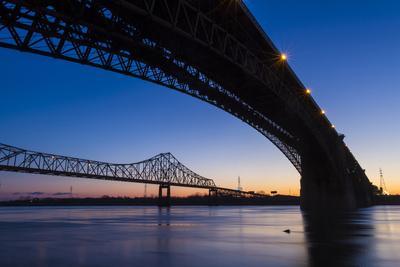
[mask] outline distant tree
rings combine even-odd
[[[377,187],[379,186],[373,185],[371,182],[371,186],[373,195],[382,195],[383,193],[383,192],[382,188]]]

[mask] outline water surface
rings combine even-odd
[[[357,211],[338,218],[320,214],[312,217],[303,215],[297,206],[268,207],[173,207],[169,209],[153,207],[108,207],[0,207],[0,266],[172,266],[213,267],[228,266],[232,267],[275,266],[400,266],[400,206],[378,206]],[[291,234],[283,233],[284,229],[291,229]]]

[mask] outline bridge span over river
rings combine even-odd
[[[303,209],[312,210],[321,208],[348,209],[370,205],[372,200],[371,185],[364,171],[343,140],[344,136],[339,134],[324,112],[313,99],[309,91],[291,69],[285,57],[276,47],[241,0],[49,0],[45,1],[27,0],[0,0],[0,47],[7,48],[87,65],[153,82],[195,97],[220,108],[251,126],[272,142],[288,159],[301,175],[301,205]]]
[[[250,191],[245,191],[219,187],[215,183],[212,179],[206,178],[194,172],[181,163],[170,153],[161,153],[149,159],[134,163],[124,164],[116,164],[91,160],[31,151],[3,144],[0,144],[0,171],[10,171],[15,172],[37,174],[106,180],[138,183],[153,184],[159,185],[159,192],[160,204],[168,204],[171,194],[171,186],[187,187],[204,189],[208,189],[210,197],[224,196],[241,197],[254,197],[261,198],[267,196]],[[164,189],[166,193],[165,199],[163,196]]]

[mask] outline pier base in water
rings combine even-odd
[[[209,205],[213,206],[214,205],[218,205],[218,190],[216,189],[209,189],[209,198],[208,196]]]
[[[170,196],[171,191],[170,190],[170,185],[166,184],[161,184],[159,187],[159,201],[158,205],[164,207],[169,207],[171,205]],[[166,189],[167,193],[166,196],[163,196],[163,189]]]

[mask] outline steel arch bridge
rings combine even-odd
[[[92,66],[153,82],[171,88],[200,99],[224,110],[250,125],[270,140],[289,160],[301,175],[302,206],[306,208],[316,204],[353,207],[369,205],[371,189],[369,181],[363,170],[332,125],[286,62],[279,62],[279,52],[241,0],[45,0],[1,0],[0,5],[0,46]]]

